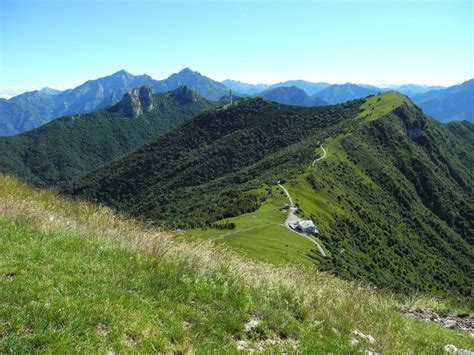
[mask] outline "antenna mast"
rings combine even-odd
[[[233,103],[233,92],[231,88],[230,90],[230,105],[234,104]]]

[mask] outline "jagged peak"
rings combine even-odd
[[[177,73],[180,74],[201,74],[199,73],[195,71],[194,71],[188,67],[184,68]]]
[[[177,88],[171,92],[171,94],[178,102],[183,103],[195,102],[198,100],[199,96],[192,90],[187,86],[186,85],[182,85]]]
[[[132,89],[125,94],[120,102],[115,106],[115,110],[120,113],[127,117],[135,118],[139,116],[144,113],[151,111],[155,107],[151,87],[146,85],[140,87]]]
[[[111,75],[112,76],[125,75],[129,76],[133,76],[134,75],[124,69],[122,69]]]

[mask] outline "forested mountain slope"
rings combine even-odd
[[[322,266],[340,275],[366,279],[386,287],[408,290],[421,290],[435,293],[452,291],[466,296],[472,294],[473,220],[472,126],[467,123],[446,126],[427,117],[405,96],[390,92],[363,100],[353,101],[343,105],[313,108],[284,106],[255,99],[241,99],[233,106],[198,116],[135,152],[77,181],[64,192],[108,204],[117,209],[167,225],[188,226],[204,225],[220,219],[258,210],[262,201],[271,197],[265,186],[274,185],[280,177],[288,178],[288,187],[305,215],[316,220],[322,232],[321,238],[331,256],[320,261]],[[310,167],[319,141],[324,141],[329,156],[314,167]]]
[[[0,171],[18,176],[36,186],[51,186],[65,182],[82,175],[123,154],[132,151],[158,135],[169,130],[185,120],[216,106],[215,102],[204,99],[185,87],[181,87],[171,92],[152,95],[150,87],[143,87],[131,91],[116,105],[105,108],[93,113],[62,117],[36,129],[13,137],[0,137]]]

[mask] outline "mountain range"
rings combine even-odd
[[[62,91],[49,88],[22,94],[8,99],[0,99],[0,136],[13,135],[33,129],[61,116],[91,112],[117,102],[128,90],[148,84],[155,93],[173,90],[182,85],[187,86],[205,98],[217,101],[229,95],[229,89],[233,90],[236,96],[251,96],[258,95],[262,97],[270,95],[275,102],[296,105],[321,105],[325,102],[330,104],[341,103],[349,100],[361,98],[388,90],[368,85],[344,84],[314,83],[303,80],[292,80],[271,85],[261,84],[248,84],[228,79],[222,82],[218,82],[187,68],[162,80],[156,80],[147,75],[135,76],[123,70],[106,77],[88,81],[73,89]],[[461,119],[473,120],[472,103],[474,91],[472,80],[460,85],[447,88],[412,85],[392,86],[401,92],[409,95],[427,113],[444,122]],[[303,94],[292,89],[274,89],[296,87],[312,98],[303,98]]]
[[[305,91],[295,86],[284,86],[282,87],[276,87],[268,89],[255,95],[256,96],[263,98],[267,100],[277,102],[283,104],[301,106],[323,106],[329,104],[323,100],[318,97],[312,97],[308,95]]]
[[[228,89],[224,85],[186,68],[176,74],[172,75],[166,79],[158,81],[147,75],[141,75],[135,76],[123,70],[102,78],[88,81],[76,88],[60,92],[53,89],[43,89],[38,91],[28,92],[14,97],[8,100],[0,100],[0,135],[5,136],[13,135],[33,129],[61,116],[91,112],[119,101],[126,92],[134,88],[144,85],[148,85],[157,93],[173,90],[180,86],[185,85],[200,93],[203,97],[213,100],[217,100],[223,96],[228,95]]]
[[[474,121],[474,78],[459,85],[456,85],[445,89],[433,90],[423,93],[413,95],[414,102],[424,110],[428,114],[444,122],[455,120],[467,120]]]

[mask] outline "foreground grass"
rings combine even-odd
[[[441,353],[444,345],[451,343],[466,349],[474,349],[474,339],[464,332],[446,329],[399,315],[396,309],[404,305],[393,296],[361,284],[342,281],[330,275],[298,267],[278,267],[246,260],[208,242],[186,243],[113,214],[107,209],[84,203],[69,203],[47,192],[35,191],[9,177],[0,177],[0,353],[9,352],[145,352],[167,350],[189,352],[236,352],[236,340],[245,340],[247,348],[279,352],[358,352],[370,345],[363,342],[353,348],[350,344],[351,330],[357,328],[376,339],[377,343],[369,346],[379,351],[394,352]],[[251,318],[260,320],[259,326],[246,333],[244,326]],[[420,298],[412,301],[419,305],[444,306],[432,300]]]

